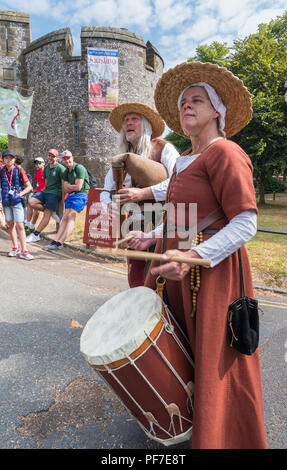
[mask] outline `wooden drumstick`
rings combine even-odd
[[[114,241],[114,246],[117,247],[122,244],[127,243],[135,237],[134,235],[128,235],[128,236],[122,239],[115,242]]]
[[[153,261],[154,260],[166,263],[167,262],[175,261],[175,262],[191,264],[191,265],[210,266],[211,263],[210,259],[196,258],[191,258],[183,256],[171,256],[168,260],[164,259],[162,254],[146,252],[145,251],[127,250],[116,249],[112,250],[113,254],[133,259],[137,259],[148,260]]]

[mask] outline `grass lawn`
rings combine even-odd
[[[270,234],[263,232],[257,232],[256,236],[246,245],[248,252],[254,280],[255,283],[287,290],[287,235]],[[287,193],[276,195],[276,201],[272,200],[272,195],[266,195],[266,206],[259,207],[258,222],[258,227],[276,230],[287,231]],[[82,244],[86,212],[85,210],[77,216],[77,217],[74,231],[67,241],[78,245]],[[53,232],[55,229],[55,222],[50,222],[48,231],[50,232],[50,223]],[[97,248],[98,253],[103,249]]]
[[[258,231],[256,235],[247,245],[248,252],[252,269],[254,279],[257,283],[287,290],[287,235],[271,234]],[[277,196],[275,201],[266,197],[266,206],[259,207],[258,222],[258,227],[274,230],[287,231],[287,194]]]

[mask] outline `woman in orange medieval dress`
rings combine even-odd
[[[161,237],[157,241],[155,252],[165,252],[165,264],[151,263],[145,286],[155,289],[158,275],[166,279],[165,292],[168,305],[182,327],[188,334],[195,362],[195,378],[192,448],[251,449],[266,448],[261,377],[258,348],[251,356],[244,355],[232,348],[227,339],[227,314],[229,304],[240,297],[239,261],[237,251],[240,247],[246,296],[253,297],[253,288],[249,262],[244,244],[255,235],[257,224],[257,208],[252,176],[253,168],[250,160],[241,147],[226,138],[239,132],[250,120],[252,113],[250,94],[239,79],[224,68],[210,63],[191,62],[178,65],[164,74],[157,84],[155,99],[157,110],[170,128],[178,134],[189,136],[193,147],[178,158],[167,193],[167,202],[173,203],[176,211],[178,203],[186,203],[185,221],[188,228],[188,203],[197,203],[197,224],[220,207],[224,213],[204,230],[196,245],[191,249],[184,248],[185,255],[194,258],[209,258],[212,264],[209,268],[201,267],[196,279],[191,279],[191,265],[167,261],[171,255],[179,254],[179,236],[166,237],[164,249]],[[155,242],[154,238],[144,239],[141,233],[129,243],[132,249],[142,249]],[[197,288],[191,291],[197,281]]]

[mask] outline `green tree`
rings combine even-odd
[[[0,151],[3,152],[7,147],[8,149],[8,136],[6,135],[0,135]]]
[[[179,135],[174,132],[171,132],[165,136],[165,140],[166,140],[172,143],[177,149],[180,154],[181,154],[186,150],[191,147],[191,143],[190,139],[184,137]]]
[[[260,25],[257,33],[253,34],[242,40],[234,41],[234,46],[229,65],[230,70],[242,80],[252,94],[253,114],[252,120],[242,131],[232,138],[248,153],[254,166],[254,173],[259,191],[259,204],[265,204],[265,181],[273,174],[284,173],[287,166],[286,148],[287,138],[287,106],[284,97],[286,91],[284,87],[287,76],[287,62],[286,58],[287,44],[287,13],[269,23]]]
[[[205,62],[209,62],[214,64],[218,64],[220,66],[228,66],[228,58],[230,53],[230,49],[227,45],[227,43],[222,43],[215,41],[210,45],[201,45],[196,48],[196,54],[192,57],[187,60],[187,62],[196,61]]]

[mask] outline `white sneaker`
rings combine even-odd
[[[35,258],[27,251],[23,252],[23,251],[19,253],[19,258],[27,260],[32,260]]]
[[[25,221],[24,224],[26,226],[31,229],[34,229],[35,228],[35,224],[34,226],[31,222],[28,221]]]
[[[16,257],[21,252],[19,248],[12,248],[12,249],[8,254],[9,257]]]
[[[36,242],[40,241],[40,235],[35,235],[33,231],[32,233],[27,236],[26,241],[28,243],[32,242]]]
[[[60,219],[56,212],[55,211],[52,213],[52,218],[57,222],[55,223],[60,223]]]

